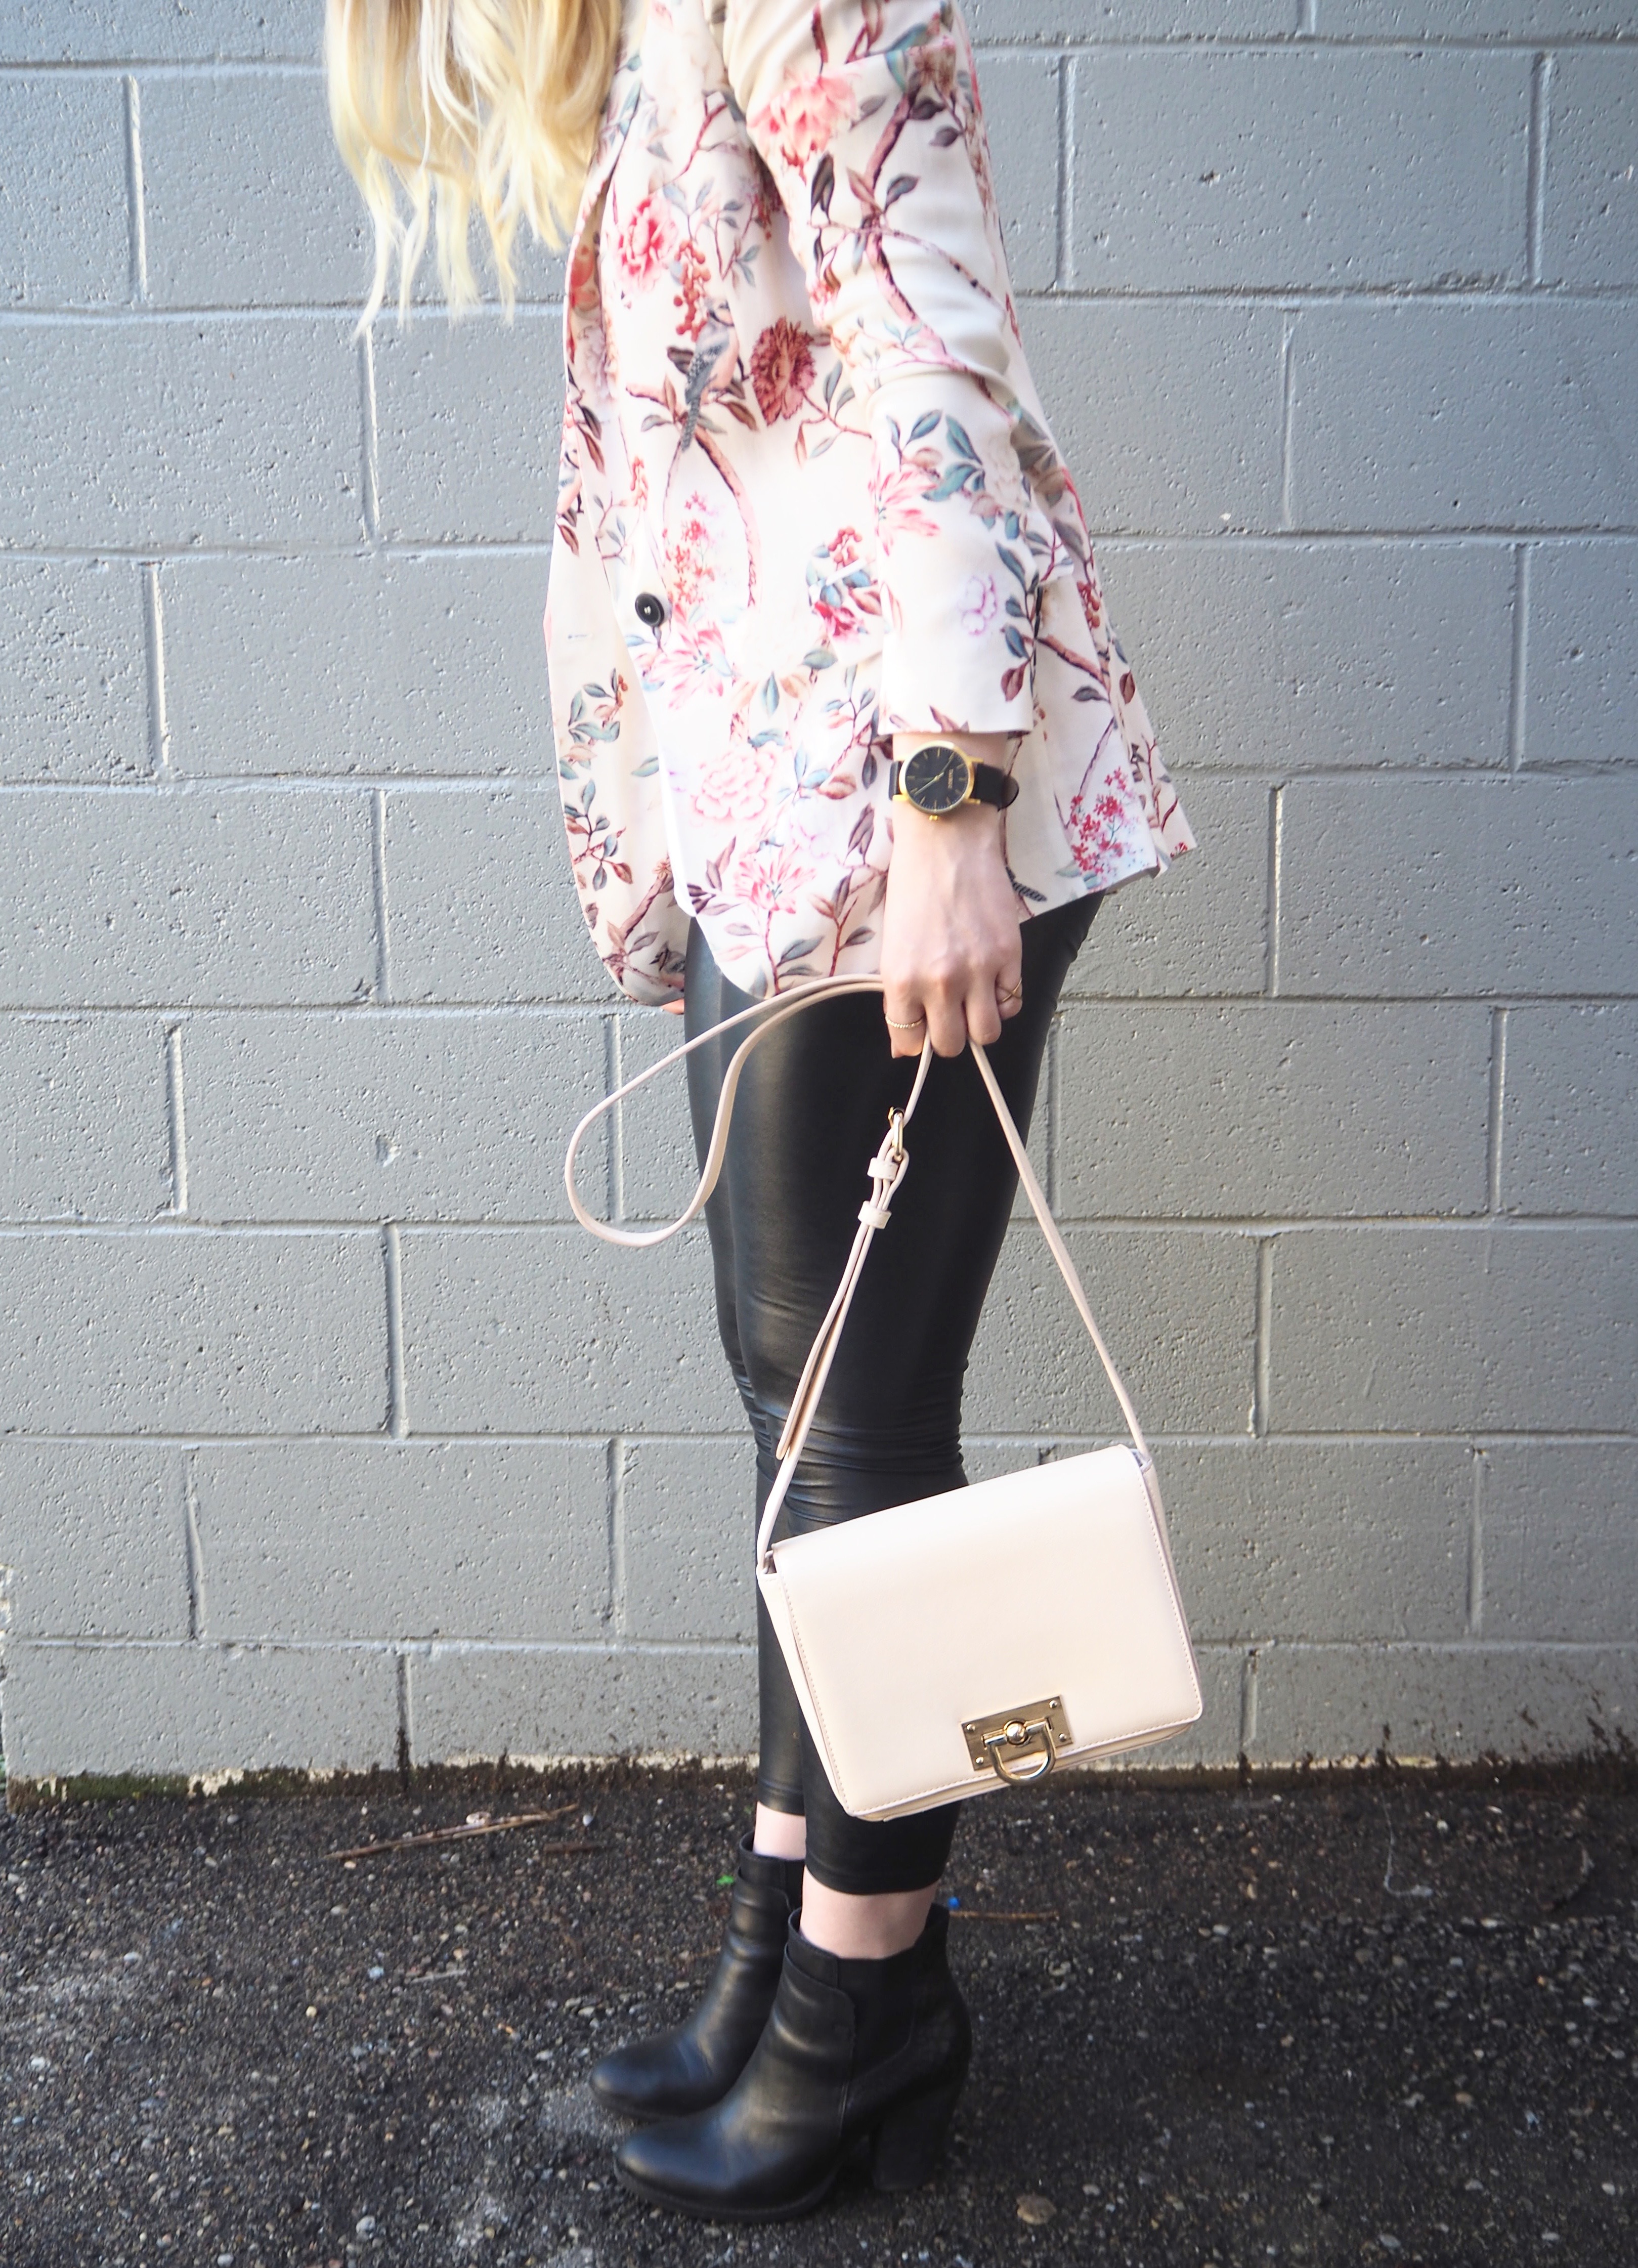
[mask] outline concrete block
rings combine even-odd
[[[1056,57],[1014,54],[988,54],[979,58],[979,87],[984,111],[998,208],[1003,220],[1010,279],[1015,293],[1049,290],[1056,279],[1060,146],[1059,117],[1059,63]]]
[[[143,83],[141,120],[150,297],[156,305],[253,306],[321,303],[363,304],[371,275],[373,233],[362,200],[337,151],[329,125],[323,76],[315,71],[153,77]]]
[[[587,937],[572,878],[558,787],[555,781],[508,790],[454,789],[390,794],[387,804],[386,843],[393,990],[397,1000],[447,1002],[591,1001],[611,1005],[617,996]]]
[[[1629,776],[1597,779],[1296,781],[1285,791],[1279,960],[1280,990],[1340,995],[1593,995],[1631,992],[1638,980],[1632,877],[1638,851],[1638,782]]]
[[[1629,1442],[1495,1442],[1484,1449],[1480,1497],[1483,1527],[1482,1625],[1487,1639],[1631,1643],[1638,1581],[1638,1444]]]
[[[0,289],[7,306],[104,306],[125,302],[130,288],[124,92],[116,77],[81,77],[50,75],[11,77],[0,82],[0,144],[8,151],[5,191],[0,204]]]
[[[171,765],[182,776],[281,774],[395,777],[510,774],[555,776],[541,624],[547,563],[529,554],[393,556],[370,553],[293,559],[249,557],[166,562],[163,577]]]
[[[562,1175],[563,1149],[575,1122],[604,1090],[603,1021],[580,1012],[475,1012],[191,1018],[183,1032],[191,1213],[204,1219],[249,1221],[342,1219],[568,1219]],[[601,1195],[602,1146],[594,1140],[587,1160],[587,1187]]]
[[[609,1471],[605,1444],[582,1440],[533,1443],[286,1442],[203,1447],[194,1455],[195,1500],[201,1548],[202,1633],[211,1639],[378,1640],[440,1636],[525,1642],[604,1636],[609,1617]]]
[[[384,320],[376,325],[374,337],[381,524],[385,534],[397,541],[506,541],[550,543],[555,518],[562,397],[561,319],[555,310],[522,310],[510,326],[494,313],[476,314],[455,327],[430,321],[404,331]]]
[[[0,723],[0,782],[121,783],[146,777],[151,768],[142,596],[136,571],[130,564],[13,560],[0,563],[0,663],[10,693]]]
[[[1612,38],[1638,28],[1638,12],[1631,0],[1323,0],[1323,36],[1342,40],[1431,36],[1472,42],[1481,40],[1545,40],[1551,39]]]
[[[1355,51],[1288,45],[1255,51],[1148,47],[1089,56],[1076,70],[1073,280],[1079,288],[1163,291],[1296,286],[1352,288],[1517,277],[1524,273],[1531,58],[1527,54]]]
[[[1564,529],[1629,526],[1638,516],[1638,452],[1620,438],[1638,431],[1638,363],[1630,353],[1630,312],[1620,303],[1537,300],[1509,303],[1414,300],[1407,304],[1306,308],[1295,321],[1289,521],[1298,530]]]
[[[1224,4],[1203,7],[1199,0],[970,0],[963,11],[976,40],[1011,43],[1026,40],[1066,40],[1082,43],[1204,36],[1228,39],[1285,38],[1292,29],[1291,10],[1286,0],[1224,0]]]
[[[1279,526],[1282,482],[1282,315],[1273,307],[1136,301],[1071,304],[1034,299],[1019,307],[1023,335],[1047,416],[1076,481],[1090,527],[1097,534],[1195,534]]]
[[[86,1220],[144,1221],[172,1203],[164,1034],[158,1022],[145,1018],[79,1017],[48,1020],[7,1015],[0,1022],[0,1219],[9,1222]]]
[[[397,1751],[396,1665],[386,1650],[209,1647],[183,1645],[98,1646],[22,1643],[8,1646],[4,1698],[7,1773],[16,1779],[40,1780],[84,1774],[175,1778],[268,1770],[364,1770],[394,1763]]]
[[[1196,764],[1293,772],[1357,768],[1500,766],[1507,763],[1515,563],[1509,549],[1497,544],[1289,542],[1103,545],[1098,562],[1151,713],[1161,721],[1166,758],[1187,792]],[[1231,634],[1211,636],[1208,625],[1232,626]]]
[[[1638,28],[1638,10],[1630,0],[1321,0],[1324,37],[1348,40],[1375,36],[1450,38],[1468,41],[1482,39],[1538,40],[1618,37]]]
[[[1028,1435],[995,1437],[967,1434],[962,1441],[962,1462],[970,1485],[1024,1470],[1053,1453],[1055,1446]]]
[[[1257,1732],[1250,1753],[1255,1764],[1363,1761],[1383,1752],[1399,1761],[1468,1760],[1496,1756],[1524,1761],[1553,1761],[1594,1755],[1630,1736],[1638,1709],[1638,1648],[1584,1646],[1509,1650],[1477,1646],[1397,1646],[1326,1647],[1271,1646],[1259,1656]]]
[[[1309,1442],[1267,1440],[1240,1445],[1171,1445],[1156,1453],[1181,1587],[1194,1635],[1201,1641],[1343,1640],[1459,1638],[1466,1629],[1469,1543],[1473,1492],[1472,1454],[1465,1444],[1447,1442]]]
[[[1545,544],[1533,550],[1531,570],[1524,755],[1526,765],[1638,762],[1638,544],[1598,541],[1584,544]]]
[[[369,810],[365,798],[347,792],[180,793],[165,791],[73,795],[21,790],[5,799],[10,845],[7,892],[0,901],[0,1005],[23,1007],[349,1001],[372,990],[376,965]]]
[[[1638,282],[1638,178],[1633,158],[1638,145],[1638,54],[1598,47],[1566,52],[1554,58],[1540,254],[1541,281],[1580,286],[1631,286]]]
[[[1251,1005],[1146,1004],[1080,1007],[1064,1024],[1058,1059],[1058,1210],[1071,1218],[1185,1219],[1482,1212],[1487,1204],[1486,1152],[1491,1057],[1490,1017],[1485,1007],[1266,1002]]]
[[[1501,1164],[1501,1201],[1504,1211],[1524,1213],[1638,1214],[1638,1009],[1626,1005],[1586,1008],[1520,1005],[1509,1013]]]
[[[708,1254],[701,1226],[655,1251],[627,1252],[597,1243],[580,1229],[408,1230],[401,1239],[408,1405],[411,1427],[420,1432],[606,1433],[628,1429],[733,1433],[743,1418],[715,1325]]]
[[[386,1309],[378,1238],[371,1234],[231,1234],[165,1229],[143,1233],[14,1232],[5,1238],[0,1283],[0,1431],[102,1434],[375,1432],[383,1423],[386,1403]]]
[[[0,543],[23,548],[152,550],[211,544],[349,543],[360,535],[358,364],[345,317],[297,315],[240,319],[136,317],[94,326],[42,319],[0,332],[0,383],[9,404],[8,480],[0,492]]]
[[[1065,998],[1261,994],[1266,981],[1269,793],[1262,781],[1195,775],[1183,778],[1180,790],[1200,845],[1163,877],[1136,880],[1114,894],[1100,911],[1065,987]]]
[[[26,1639],[55,1636],[162,1639],[187,1638],[189,1619],[185,1530],[183,1459],[180,1451],[128,1443],[29,1442],[15,1438],[0,1440],[0,1561],[10,1572],[8,1646]]]
[[[408,1660],[414,1761],[432,1764],[506,1756],[517,1759],[620,1756],[745,1757],[754,1752],[757,1738],[754,1648],[733,1646],[513,1649],[439,1646]]]
[[[257,0],[247,7],[239,0],[189,0],[158,6],[151,0],[11,0],[0,21],[0,61],[60,63],[173,62],[221,59],[317,62],[320,50],[320,28],[305,0]]]
[[[623,1629],[638,1640],[722,1640],[748,1642],[755,1637],[755,1458],[747,1430],[735,1438],[713,1440],[637,1439],[622,1444],[621,1550],[624,1567]]]
[[[1382,1226],[1284,1232],[1274,1243],[1271,1300],[1269,1425],[1275,1432],[1631,1430],[1638,1422],[1638,1228],[1472,1230]]]
[[[1081,1229],[1066,1237],[1096,1317],[1147,1430],[1157,1434],[1181,1432],[1233,1433],[1248,1430],[1254,1370],[1255,1245],[1250,1237],[1214,1231]],[[994,1279],[967,1373],[966,1430],[973,1433],[1119,1437],[1122,1423],[1092,1349],[1043,1240],[1032,1226],[1011,1229]]]
[[[680,1065],[654,1080],[619,1108],[617,1186],[611,1195],[611,1218],[660,1223],[675,1219],[690,1202],[698,1182],[687,1090],[687,1066]],[[660,1009],[626,1005],[613,1020],[617,1054],[609,1085],[630,1079],[684,1042],[683,1020]]]

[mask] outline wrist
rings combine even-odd
[[[924,735],[906,733],[894,736],[894,755],[889,767],[888,794],[894,806],[910,806],[932,818],[948,819],[972,802],[1004,811],[1016,799],[1020,790],[1008,766],[1005,735]]]
[[[918,840],[924,843],[952,842],[958,837],[999,840],[1003,814],[995,806],[971,800],[942,815],[930,815],[901,798],[891,805],[894,840]]]

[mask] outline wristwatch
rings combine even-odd
[[[905,800],[928,816],[944,816],[970,800],[1003,810],[1015,800],[1020,790],[1017,781],[995,767],[970,759],[961,749],[947,742],[931,740],[916,750],[907,761],[891,762],[888,776],[889,799]]]

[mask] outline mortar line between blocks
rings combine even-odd
[[[1317,0],[1297,0],[1296,33],[1299,39],[1314,39],[1317,35]]]
[[[398,1224],[390,1221],[383,1226],[382,1238],[387,1339],[387,1398],[386,1430],[390,1439],[401,1440],[408,1436],[408,1425],[401,1285],[401,1251]]]
[[[360,394],[361,495],[365,537],[378,546],[381,541],[378,460],[378,426],[372,325],[359,334],[357,352]]]
[[[1288,306],[1283,313],[1281,354],[1282,404],[1281,409],[1281,484],[1280,524],[1282,531],[1293,530],[1295,368],[1294,342],[1299,315]]]
[[[166,1028],[165,1062],[168,1166],[171,1191],[170,1213],[180,1219],[187,1215],[189,1203],[182,1031],[179,1024]]]
[[[1485,1450],[1475,1442],[1472,1451],[1473,1479],[1469,1526],[1466,1610],[1466,1627],[1469,1637],[1477,1638],[1482,1636],[1484,1596],[1483,1513],[1483,1482],[1485,1469]]]
[[[167,704],[162,591],[160,580],[160,562],[146,561],[142,563],[142,581],[145,666],[148,713],[148,750],[151,773],[155,779],[164,779],[170,775],[170,735]]]
[[[1238,1751],[1242,1758],[1247,1757],[1256,1741],[1258,1727],[1258,1675],[1260,1650],[1256,1646],[1246,1649],[1242,1662]]]
[[[1280,947],[1282,916],[1284,783],[1270,788],[1267,826],[1265,974],[1264,987],[1266,998],[1278,998],[1280,988]]]
[[[400,1647],[395,1655],[395,1693],[397,1727],[397,1760],[400,1778],[407,1786],[413,1769],[414,1750],[413,1711],[409,1657],[407,1649]]]
[[[1532,286],[1541,283],[1541,270],[1554,56],[1550,51],[1537,52],[1532,67],[1528,136],[1526,236],[1526,278]]]
[[[141,134],[140,89],[136,77],[129,74],[124,80],[125,115],[125,146],[128,204],[129,254],[129,291],[133,305],[145,306],[148,296],[147,254],[145,219],[145,190]]]
[[[1491,1042],[1487,1130],[1486,1198],[1487,1213],[1493,1217],[1500,1212],[1506,1092],[1506,1060],[1509,1009],[1504,1005],[1493,1008],[1491,1017]]]
[[[1073,54],[1060,55],[1057,65],[1058,152],[1056,239],[1054,249],[1054,290],[1071,289],[1075,280],[1074,232],[1075,107],[1076,60]]]
[[[1535,544],[1523,541],[1515,549],[1512,602],[1512,626],[1508,729],[1508,759],[1509,770],[1516,776],[1524,767],[1526,752],[1526,696],[1531,563]]]
[[[609,1219],[617,1222],[625,1220],[624,1182],[624,1102],[607,1114],[607,1148],[606,1155],[606,1197]],[[605,1020],[605,1094],[613,1094],[623,1082],[623,1030],[620,1015],[614,1012]]]
[[[184,1542],[188,1620],[188,1642],[196,1646],[205,1639],[205,1601],[203,1553],[198,1519],[197,1487],[195,1450],[190,1448],[184,1453]]]
[[[1254,1374],[1250,1429],[1254,1439],[1267,1439],[1270,1428],[1269,1411],[1271,1388],[1271,1321],[1274,1236],[1264,1236],[1258,1240],[1254,1310]]]
[[[622,1434],[612,1436],[607,1447],[608,1572],[611,1621],[615,1636],[622,1638],[628,1636],[628,1587],[625,1491],[627,1463],[627,1440]]]
[[[385,1005],[391,1002],[389,903],[386,858],[386,797],[385,789],[378,788],[371,792],[371,874],[376,951],[375,990],[377,1004]]]

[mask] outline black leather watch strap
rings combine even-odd
[[[1019,792],[1019,781],[998,768],[976,762],[973,766],[973,799],[998,809],[1006,809],[1016,799]]]
[[[973,761],[971,766],[973,779],[971,799],[997,809],[1006,809],[1016,800],[1019,792],[1019,781],[996,767]],[[901,764],[896,760],[889,763],[888,787],[890,799],[897,799],[900,793]]]

